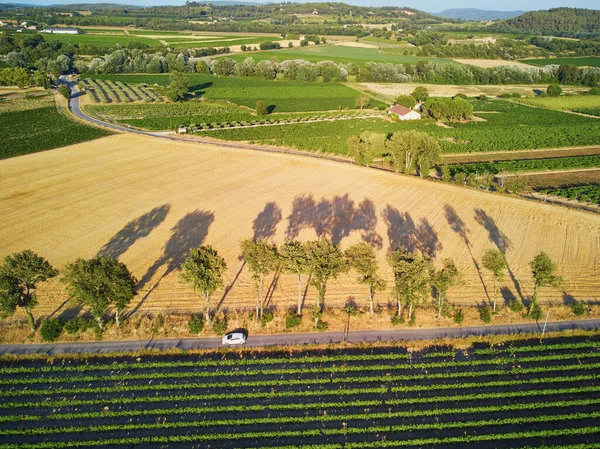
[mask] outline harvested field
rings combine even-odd
[[[523,62],[515,61],[510,61],[495,59],[462,59],[458,58],[453,60],[462,64],[471,65],[483,68],[496,67],[510,66],[515,67],[519,67],[523,68],[529,66]]]
[[[178,280],[177,271],[189,248],[204,243],[212,244],[227,260],[226,293],[218,292],[215,297],[225,308],[248,307],[254,303],[255,288],[239,257],[238,239],[246,237],[272,237],[279,243],[287,236],[314,240],[317,231],[345,247],[361,239],[382,247],[379,253],[389,289],[376,297],[377,303],[386,303],[390,297],[391,274],[384,261],[389,242],[423,250],[435,256],[437,261],[451,256],[465,275],[460,286],[450,290],[450,299],[462,303],[480,302],[487,296],[475,264],[487,249],[498,247],[504,251],[512,273],[505,282],[504,296],[527,297],[532,291],[529,263],[539,251],[546,251],[557,264],[564,279],[564,294],[583,300],[597,300],[600,275],[600,217],[503,196],[316,159],[223,148],[131,135],[115,135],[101,140],[0,162],[0,193],[0,256],[31,247],[59,267],[78,257],[91,257],[99,253],[121,258],[140,280],[140,293],[132,307],[148,311],[200,310],[202,304],[194,293]],[[355,273],[331,281],[327,289],[326,306],[341,305],[350,297],[362,302],[366,291],[355,283]],[[272,305],[291,306],[296,298],[295,278],[283,274],[273,285]],[[53,312],[66,298],[57,282],[45,287],[53,293],[54,303],[41,302],[37,315]],[[541,300],[563,300],[563,292],[542,288]],[[489,291],[493,281],[485,271],[481,276]],[[316,295],[310,288],[306,301],[310,304]]]

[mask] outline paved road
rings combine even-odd
[[[221,348],[221,338],[186,338],[182,339],[134,340],[122,341],[92,342],[59,343],[51,344],[24,344],[0,345],[0,355],[13,354],[45,354],[50,355],[72,353],[92,353],[125,352],[152,349],[179,349],[183,350]],[[540,334],[543,323],[527,323],[525,324],[463,327],[459,328],[413,329],[369,331],[350,332],[348,340],[352,343],[369,342],[386,342],[446,338],[444,337],[456,338],[472,336],[516,334]],[[253,347],[260,347],[282,345],[298,345],[324,343],[339,343],[344,341],[344,334],[340,332],[324,332],[320,333],[308,333],[256,336],[249,336],[246,346]],[[545,331],[550,332],[575,329],[600,330],[600,319],[586,320],[554,322],[549,322]]]

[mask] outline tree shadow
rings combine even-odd
[[[569,306],[570,306],[577,303],[577,301],[575,297],[568,293],[563,291],[562,300],[563,298],[563,304]]]
[[[417,250],[433,259],[443,247],[436,233],[427,218],[422,218],[417,226],[408,212],[402,213],[397,209],[388,204],[382,213],[384,221],[388,229],[388,238],[391,252],[403,246],[410,252]]]
[[[117,259],[129,249],[139,239],[146,237],[164,221],[168,214],[171,206],[169,204],[165,204],[151,210],[151,211],[129,222],[98,251],[98,256],[106,256]]]
[[[500,293],[503,299],[505,306],[507,306],[512,302],[517,300],[517,299],[511,290],[507,287],[501,287],[500,289]]]
[[[481,283],[488,301],[489,302],[491,301],[490,296],[482,275],[481,269],[472,251],[470,241],[468,235],[469,231],[465,223],[457,214],[455,209],[451,205],[447,204],[444,208],[445,212],[445,217],[452,230],[460,236],[464,241],[473,263],[476,269]]]
[[[275,112],[276,106],[277,105],[272,104],[267,106],[267,113],[270,114],[274,112]]]
[[[274,236],[276,231],[277,226],[282,218],[281,208],[274,202],[270,202],[265,205],[265,208],[261,211],[253,222],[253,236],[254,240],[261,240],[270,238]]]
[[[193,92],[195,95],[200,96],[204,95],[206,93],[206,89],[210,88],[213,84],[212,82],[204,82],[206,83],[202,83],[194,85],[189,87],[188,91]]]
[[[288,238],[295,239],[303,229],[313,229],[319,238],[328,237],[336,245],[355,231],[360,231],[362,240],[379,248],[382,246],[382,238],[376,232],[377,217],[374,203],[370,200],[366,199],[357,205],[347,194],[342,196],[335,196],[330,200],[323,198],[316,202],[312,195],[304,195],[296,197],[292,204],[292,211],[288,218],[288,225],[286,233]]]
[[[506,252],[510,249],[511,243],[507,235],[502,232],[498,227],[492,217],[489,216],[486,212],[481,209],[475,209],[475,221],[486,229],[489,235],[489,238],[494,244],[504,257],[509,275],[514,285],[520,299],[523,301],[524,297],[520,284],[510,266],[506,260]]]
[[[163,278],[179,268],[188,255],[190,249],[195,248],[201,245],[207,237],[209,228],[214,220],[214,216],[213,212],[196,210],[189,213],[179,220],[171,230],[172,234],[170,238],[166,243],[163,249],[163,253],[146,272],[138,284],[138,290],[148,284],[161,267],[166,265],[166,269],[157,281],[136,306],[131,313],[137,311],[148,296],[159,284]]]

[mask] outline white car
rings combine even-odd
[[[225,345],[241,345],[245,344],[246,340],[246,336],[244,333],[238,332],[233,332],[226,334],[222,339],[222,344]]]

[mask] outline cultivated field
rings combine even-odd
[[[458,351],[447,347],[432,347],[413,353],[398,345],[327,350],[209,353],[205,355],[77,358],[55,363],[42,360],[0,361],[0,449],[59,449],[73,447],[183,448],[360,449],[390,447],[488,449],[502,448],[591,449],[600,447],[600,386],[598,380],[600,349],[598,338],[577,338],[521,341],[492,347],[481,345]]]
[[[206,146],[131,135],[116,135],[96,141],[0,162],[0,217],[0,256],[31,247],[59,267],[79,257],[91,257],[99,253],[121,258],[140,280],[140,293],[131,305],[134,310],[157,311],[174,310],[197,311],[203,306],[196,295],[178,280],[177,271],[189,248],[206,242],[217,248],[227,261],[226,290],[214,295],[223,308],[253,305],[256,289],[240,258],[238,239],[248,237],[272,237],[279,243],[287,236],[310,240],[324,234],[344,247],[363,238],[381,248],[379,254],[389,289],[375,297],[379,305],[390,301],[391,274],[384,261],[390,243],[416,248],[435,256],[438,263],[443,257],[452,257],[464,274],[461,284],[450,291],[450,300],[461,304],[482,302],[493,284],[488,272],[477,273],[476,263],[487,249],[497,247],[505,251],[511,274],[503,285],[504,297],[527,297],[533,292],[529,263],[538,252],[545,250],[556,263],[565,280],[564,291],[543,289],[540,300],[597,300],[600,275],[600,217],[503,196],[316,159]],[[325,305],[342,305],[350,296],[362,304],[366,293],[351,273],[329,282]],[[273,284],[271,305],[288,306],[295,302],[296,286],[292,276],[283,275]],[[40,303],[39,316],[69,306],[58,282],[46,286],[53,303]],[[309,288],[306,302],[310,304],[316,294]]]
[[[520,61],[530,65],[540,66],[551,65],[575,65],[581,67],[585,66],[596,67],[600,67],[600,57],[594,56],[590,57],[573,57],[551,58],[545,59],[541,58],[537,59],[529,59]]]

